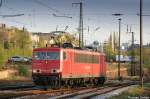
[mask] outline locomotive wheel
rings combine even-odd
[[[52,86],[51,84],[52,89],[56,89],[60,88],[59,80],[51,80],[52,84]]]
[[[97,86],[98,84],[98,79],[94,79],[93,82],[94,86]]]
[[[74,81],[73,80],[69,80],[69,84],[72,89],[74,86]]]
[[[73,82],[73,86],[74,88],[79,87],[79,79],[75,79]]]
[[[79,78],[77,81],[77,86],[76,84],[77,87],[81,86],[81,83]]]
[[[81,87],[85,86],[85,83],[83,78],[79,79],[79,86],[81,86]]]
[[[99,85],[103,85],[105,81],[105,77],[100,77],[98,80]]]
[[[70,88],[69,80],[64,81],[65,83],[65,87]]]
[[[52,85],[51,83],[52,86],[52,89],[55,89],[55,81],[53,80],[51,80]]]

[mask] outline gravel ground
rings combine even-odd
[[[113,96],[121,94],[123,92],[128,90],[129,88],[133,88],[137,86],[138,85],[132,85],[130,86],[118,89],[114,91],[104,94],[91,98],[94,99],[104,99],[109,98]]]

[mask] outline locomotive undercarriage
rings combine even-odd
[[[103,85],[106,79],[104,76],[100,77],[96,77],[84,78],[61,78],[61,76],[57,74],[58,75],[52,75],[48,76],[44,75],[33,75],[33,77],[32,77],[35,84],[38,85],[43,86],[47,86],[51,88],[55,88],[66,87],[74,87],[89,86],[94,86]]]

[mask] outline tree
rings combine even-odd
[[[104,47],[104,51],[106,55],[106,61],[114,61],[115,59],[116,53],[117,53],[115,49],[114,51],[113,42],[113,38],[111,34],[110,35],[107,41],[105,41]]]
[[[9,42],[8,41],[4,41],[4,49],[9,49]]]
[[[4,62],[7,62],[8,58],[14,55],[20,55],[31,56],[32,54],[32,43],[30,37],[30,33],[26,30],[25,29],[21,30],[18,29],[13,27],[12,28],[8,28],[5,26],[1,27],[0,28],[0,66],[2,66],[6,63]]]
[[[75,46],[78,46],[79,43],[77,39],[72,35],[68,33],[62,33],[58,35],[53,36],[55,37],[50,39],[50,40],[53,39],[54,39],[54,40],[58,45],[62,46],[62,44],[67,43],[71,43]]]
[[[45,47],[46,45],[45,41],[44,43],[45,39],[45,38],[41,36],[39,38],[39,42],[37,44],[38,46],[36,47]],[[48,42],[48,39],[47,40]]]

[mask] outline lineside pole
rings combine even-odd
[[[143,54],[142,56],[143,52],[143,34],[142,36],[143,32],[142,34],[143,30],[143,16],[142,18],[143,12],[143,0],[140,0],[140,76],[139,74],[140,78],[141,85],[140,83],[142,89],[143,87]]]
[[[72,5],[79,5],[80,6],[80,10],[79,23],[79,30],[78,28],[79,34],[79,47],[83,48],[84,44],[83,46],[83,3],[81,2],[79,3],[72,3]]]
[[[121,18],[117,19],[119,20],[119,42],[118,55],[118,80],[121,80],[120,71],[120,58],[121,50],[120,46],[121,34],[120,36],[121,30]]]

